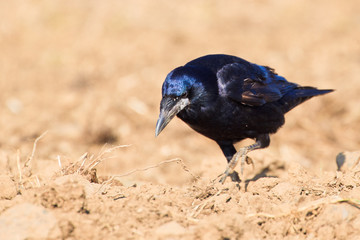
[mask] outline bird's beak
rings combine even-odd
[[[156,125],[155,136],[157,137],[161,132],[167,125],[175,116],[176,115],[187,106],[191,103],[190,102],[188,98],[177,98],[179,99],[169,98],[167,97],[162,99],[160,106],[160,114]]]

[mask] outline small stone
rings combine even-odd
[[[338,169],[336,170],[344,172],[349,171],[356,171],[359,167],[360,169],[360,151],[356,151],[352,152],[346,151],[347,152],[342,152],[337,155],[336,160],[336,162]]]

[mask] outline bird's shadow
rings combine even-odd
[[[273,170],[269,168],[271,167],[270,165],[264,168],[252,178],[250,179],[245,180],[245,192],[247,192],[247,189],[250,182],[254,182],[261,178],[266,178],[264,177],[271,178],[278,178],[278,176],[272,175],[267,175],[267,173],[271,170]],[[285,167],[283,166],[281,166],[276,169],[285,169]]]

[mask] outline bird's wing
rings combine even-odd
[[[226,65],[220,69],[217,73],[219,92],[220,95],[230,98],[242,104],[253,106],[260,106],[266,103],[277,101],[289,91],[297,86],[296,84],[288,82],[286,79],[276,74],[272,68],[251,64],[232,63]]]

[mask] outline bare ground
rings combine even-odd
[[[100,2],[90,1],[59,2],[51,1],[13,1],[0,3],[0,84],[2,92],[0,96],[0,121],[2,132],[0,139],[0,239],[357,239],[359,235],[360,177],[360,137],[359,79],[360,73],[360,5],[354,0],[344,2],[319,0],[310,4],[300,1],[185,1],[181,2],[136,0],[131,2],[115,1]],[[210,53],[225,53],[239,56],[257,63],[270,66],[289,80],[304,85],[337,89],[334,93],[310,100],[287,114],[286,124],[272,139],[270,147],[250,154],[256,166],[246,166],[241,184],[227,182],[223,185],[218,183],[218,175],[225,170],[225,160],[215,143],[195,133],[179,120],[173,120],[161,135],[155,139],[154,129],[158,114],[161,84],[169,70],[192,59]],[[252,141],[244,141],[239,147]]]

